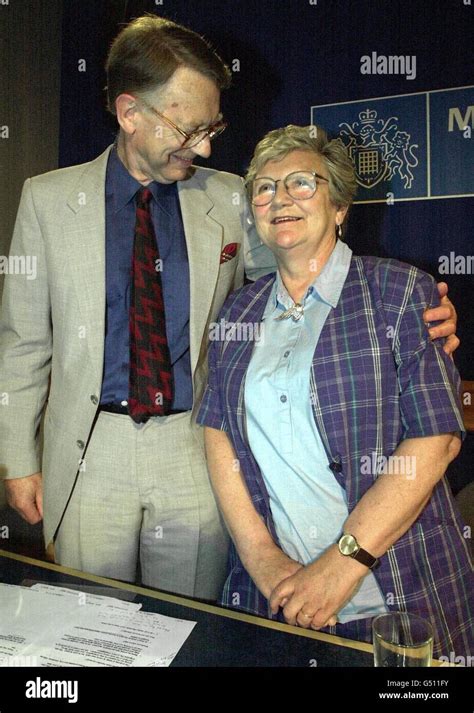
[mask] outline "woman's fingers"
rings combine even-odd
[[[296,617],[296,625],[303,628],[309,628],[311,625],[314,615],[315,614],[309,614],[305,612],[301,609],[298,613]]]
[[[303,628],[311,628],[316,630],[328,626],[335,626],[338,622],[337,615],[335,614],[330,617],[323,624],[324,617],[321,616],[322,612],[320,611],[310,614],[306,611],[307,607],[303,607],[298,613],[296,617],[296,625]]]
[[[277,585],[271,594],[269,601],[269,605],[271,610],[273,614],[277,613],[279,608],[284,606],[288,603],[294,590],[294,586],[286,580]]]

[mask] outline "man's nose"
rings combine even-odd
[[[197,144],[191,148],[196,155],[202,156],[200,157],[204,158],[208,158],[211,154],[212,151],[210,138],[206,136],[206,137]]]

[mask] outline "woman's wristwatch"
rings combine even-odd
[[[349,534],[343,534],[340,538],[338,542],[339,551],[342,555],[351,557],[366,566],[371,570],[377,567],[380,563],[380,561],[365,550],[361,548],[354,536]]]

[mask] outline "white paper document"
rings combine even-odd
[[[115,666],[119,667],[138,666],[169,666],[195,626],[195,622],[172,618],[157,614],[139,611],[141,605],[116,599],[51,585],[35,585],[31,588],[0,584],[0,666]]]
[[[120,611],[125,609],[130,610],[137,611],[141,609],[141,604],[122,600],[116,598],[111,596],[105,596],[90,593],[81,589],[71,589],[44,583],[36,583],[30,589],[34,591],[39,591],[48,594],[53,597],[70,597],[70,600],[76,599],[79,605],[90,607],[97,607],[106,606],[111,609],[116,609]]]

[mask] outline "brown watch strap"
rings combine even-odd
[[[369,569],[373,569],[377,567],[380,563],[378,559],[373,556],[365,550],[359,547],[358,551],[351,555],[350,556],[369,568]]]

